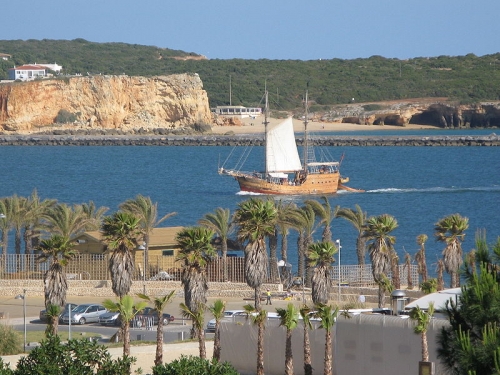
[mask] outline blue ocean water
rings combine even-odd
[[[231,147],[140,147],[134,146],[88,147],[69,147],[7,146],[0,148],[1,171],[0,196],[29,196],[35,188],[42,198],[53,198],[69,204],[94,201],[96,205],[110,207],[109,213],[116,211],[120,203],[139,194],[149,196],[158,204],[160,215],[175,211],[177,215],[165,221],[162,225],[195,225],[203,215],[220,207],[236,210],[238,203],[250,197],[240,193],[236,181],[229,177],[217,175],[217,165],[231,153]],[[464,251],[470,251],[474,246],[474,234],[477,229],[486,229],[489,241],[493,242],[500,233],[500,147],[329,147],[328,152],[338,159],[344,153],[341,169],[342,174],[350,177],[349,186],[366,190],[365,194],[342,192],[330,197],[332,206],[351,207],[358,203],[369,215],[391,214],[398,220],[399,226],[394,232],[397,252],[402,260],[406,251],[413,255],[418,249],[415,238],[423,232],[430,237],[426,247],[430,273],[434,273],[436,263],[444,246],[433,239],[434,224],[441,218],[456,212],[469,218],[470,227],[465,238]],[[355,242],[357,234],[350,224],[340,219],[334,219],[332,234],[342,242],[342,264],[356,264]],[[248,170],[259,169],[263,162],[262,147],[254,147],[249,162]],[[289,260],[296,270],[296,245],[292,235],[289,244]],[[292,200],[300,205],[305,197],[280,197],[284,200]],[[9,241],[9,252],[13,252],[13,241]]]

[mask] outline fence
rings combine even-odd
[[[38,263],[35,255],[25,255],[9,254],[0,256],[0,279],[9,280],[42,280],[50,265],[50,261]],[[65,268],[67,279],[72,280],[111,280],[108,269],[109,260],[108,255],[96,254],[80,254],[70,261]],[[154,280],[180,280],[181,274],[180,264],[175,262],[171,257],[153,257],[149,256],[149,265],[144,273],[143,263],[136,263],[135,271],[133,275],[133,281]],[[376,285],[373,279],[371,265],[342,265],[339,272],[339,266],[333,267],[331,276],[334,285],[358,287],[375,287]],[[228,281],[238,283],[244,283],[244,257],[227,257],[227,265]],[[217,257],[207,267],[208,282],[224,282],[223,258]],[[416,265],[406,266],[400,264],[399,269],[401,284],[406,286],[409,272],[414,287],[418,285],[419,278]],[[278,283],[280,280],[272,280],[270,276],[266,283]]]

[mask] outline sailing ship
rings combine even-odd
[[[346,190],[360,192],[361,190],[350,188],[344,185],[350,179],[340,175],[340,161],[319,160],[317,160],[314,150],[309,143],[308,130],[307,92],[305,101],[303,163],[301,163],[294,132],[292,118],[290,117],[274,127],[269,127],[268,116],[268,94],[266,89],[265,96],[264,124],[265,128],[265,170],[260,172],[245,172],[234,169],[227,169],[223,166],[218,169],[219,174],[234,177],[238,183],[241,191],[271,195],[324,195],[333,194],[340,190]]]

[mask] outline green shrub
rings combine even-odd
[[[367,104],[362,106],[365,111],[371,111],[380,110],[384,108],[380,105],[376,104]]]
[[[167,364],[159,365],[153,367],[153,375],[192,375],[196,374],[213,375],[238,375],[238,373],[229,362],[220,363],[215,360],[202,359],[194,356],[183,356],[179,359],[175,360]]]
[[[78,114],[74,114],[64,109],[60,109],[62,110],[59,110],[57,117],[56,115],[55,123],[61,124],[72,123],[76,121],[78,117]]]
[[[13,375],[13,370],[11,369],[10,368],[9,364],[4,363],[1,357],[0,360],[0,375]]]
[[[135,358],[131,357],[120,358],[116,360],[112,360],[110,355],[105,346],[99,345],[94,341],[86,340],[71,340],[65,345],[60,342],[59,336],[49,336],[46,340],[42,341],[41,345],[30,352],[28,356],[21,358],[18,363],[13,375],[51,374],[49,375],[130,375],[131,365],[135,362]]]
[[[19,333],[14,330],[12,326],[0,324],[0,355],[10,355],[17,354],[21,352],[22,338]]]

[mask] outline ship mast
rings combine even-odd
[[[303,168],[304,172],[307,173],[308,155],[308,136],[307,132],[308,120],[308,91],[306,91],[305,100],[305,107],[304,128],[304,140],[303,155],[303,159],[304,163]]]
[[[269,110],[268,103],[268,95],[267,86],[266,84],[265,93],[265,100],[264,117],[265,135],[264,144],[266,147],[267,143],[267,139],[268,123],[269,125],[268,118],[268,108]],[[264,159],[265,169],[265,173],[266,179],[268,175],[267,156],[267,150],[265,146]]]

